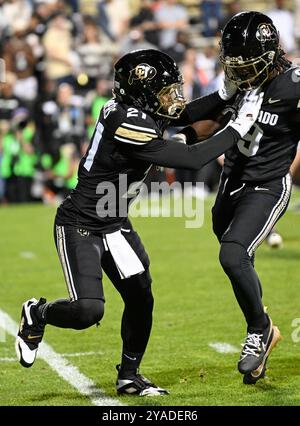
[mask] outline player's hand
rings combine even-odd
[[[255,122],[258,116],[263,100],[264,92],[260,92],[260,89],[254,89],[256,90],[246,92],[246,93],[241,103],[238,113],[237,117],[234,121],[230,123],[230,126],[234,128],[242,137],[246,135],[252,126]]]
[[[232,98],[236,93],[238,88],[236,84],[227,78],[225,74],[222,87],[219,89],[218,93],[221,98],[221,99],[226,101]]]
[[[181,132],[177,133],[172,136],[172,140],[185,144],[187,143],[187,136],[183,133],[179,133]]]

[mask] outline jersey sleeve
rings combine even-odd
[[[227,102],[221,99],[217,92],[213,92],[213,93],[196,99],[192,101],[187,104],[185,109],[178,120],[176,120],[176,126],[185,126],[193,123],[197,121],[204,120],[213,119],[220,114],[222,110],[226,105]]]
[[[173,140],[166,140],[159,138],[148,143],[138,149],[127,149],[127,155],[131,158],[149,162],[161,166],[176,168],[191,169],[197,170],[206,164],[215,159],[228,150],[240,140],[240,136],[239,133],[229,126],[227,128],[219,132],[210,138],[202,142],[189,146]]]
[[[137,109],[133,108],[128,108],[123,114],[121,119],[115,129],[114,134],[114,138],[115,142],[121,144],[134,146],[137,148],[145,145],[154,140],[158,139],[160,135],[159,130],[156,125],[154,121],[148,115],[141,111]]]
[[[280,81],[281,84],[273,96],[269,95],[268,103],[271,104],[281,101],[285,102],[292,114],[295,112],[299,114],[300,110],[300,67],[293,66],[290,70],[282,75],[282,81]]]

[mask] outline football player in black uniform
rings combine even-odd
[[[139,186],[146,176],[152,164],[164,166],[197,169],[230,148],[249,131],[257,117],[263,94],[247,93],[236,119],[224,130],[207,141],[190,146],[163,138],[163,132],[172,119],[179,125],[185,125],[209,116],[217,108],[224,108],[226,101],[236,92],[236,86],[227,82],[219,92],[185,105],[182,88],[182,77],[175,63],[167,54],[154,50],[140,50],[125,55],[115,65],[114,97],[103,107],[98,120],[88,149],[79,166],[77,186],[58,209],[55,221],[54,236],[69,293],[69,298],[47,303],[45,299],[31,299],[23,304],[20,327],[16,343],[16,350],[21,364],[25,367],[33,365],[46,323],[63,328],[84,329],[100,321],[104,312],[104,297],[102,285],[102,268],[121,295],[125,305],[121,327],[123,346],[121,363],[118,368],[117,389],[118,393],[145,395],[158,395],[168,393],[139,374],[138,370],[151,332],[153,301],[149,268],[149,259],[139,237],[128,219],[128,205],[137,195]]]
[[[248,133],[236,144],[225,153],[225,161],[218,194],[212,211],[214,231],[220,243],[220,263],[231,281],[236,298],[247,322],[247,335],[238,364],[238,369],[244,376],[244,383],[254,383],[265,374],[266,364],[270,352],[280,338],[280,332],[273,324],[262,303],[262,287],[254,267],[254,255],[257,248],[264,240],[287,208],[291,192],[291,180],[289,169],[295,156],[298,142],[300,138],[299,118],[300,98],[300,69],[295,67],[285,58],[284,53],[279,44],[279,35],[270,18],[258,12],[243,12],[233,17],[224,28],[221,41],[221,60],[227,78],[238,85],[240,94],[245,90],[261,87],[264,92],[264,100],[257,120]],[[234,101],[239,102],[238,94]]]

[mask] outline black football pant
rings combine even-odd
[[[149,259],[138,235],[133,229],[128,219],[121,232],[142,263],[145,271],[125,279],[121,279],[119,271],[103,240],[103,235],[94,233],[71,226],[60,226],[55,223],[54,236],[57,249],[62,266],[69,293],[69,299],[62,299],[48,304],[45,314],[46,323],[63,328],[84,329],[99,322],[103,316],[105,301],[102,282],[102,268],[121,296],[125,305],[122,319],[121,332],[124,350],[130,353],[141,353],[145,351],[150,334],[152,323],[153,297],[151,290],[151,279],[149,271]]]
[[[267,182],[261,183],[248,183],[226,177],[222,175],[219,190],[212,212],[213,229],[220,243],[220,262],[225,272],[231,281],[235,295],[248,324],[248,330],[261,330],[266,324],[266,318],[262,301],[262,289],[260,281],[254,268],[254,254],[259,245],[263,242],[279,219],[285,212],[289,202],[291,190],[291,179],[290,175]]]

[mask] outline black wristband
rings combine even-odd
[[[187,126],[177,133],[181,133],[184,134],[186,137],[186,144],[189,145],[196,143],[198,139],[198,137],[197,133],[193,127],[189,126]]]

